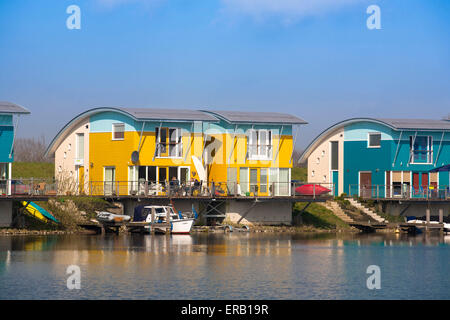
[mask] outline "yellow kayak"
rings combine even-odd
[[[28,202],[22,200],[21,204],[25,207],[25,211],[29,214],[44,222],[48,222],[50,220],[58,223],[60,222],[47,211],[39,206],[33,202],[26,203]]]

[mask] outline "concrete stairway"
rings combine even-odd
[[[388,220],[384,219],[371,209],[366,207],[358,201],[352,198],[348,198],[349,201],[351,205],[360,210],[365,214],[370,217],[374,219],[376,222],[383,223],[388,223]]]
[[[343,211],[337,202],[329,200],[322,204],[328,209],[332,211],[336,216],[342,220],[347,223],[351,223],[355,222],[352,218]]]

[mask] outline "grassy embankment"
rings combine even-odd
[[[77,224],[81,221],[88,220],[96,215],[95,211],[105,211],[110,205],[107,201],[98,198],[61,196],[49,201],[37,201],[36,203],[40,206],[53,214],[61,223],[59,226],[53,223],[44,223],[36,219],[24,215],[23,225],[26,229],[35,230],[54,230],[79,231]],[[54,163],[36,162],[14,162],[12,166],[13,179],[21,179],[25,180],[31,178],[50,180],[54,180]]]
[[[50,179],[54,179],[54,163],[38,162],[13,162],[12,167],[12,175],[13,179],[17,179],[21,178],[26,179],[33,178]]]
[[[350,229],[350,226],[333,214],[334,213],[318,203],[312,203],[302,212],[303,209],[307,206],[307,202],[299,202],[294,204],[293,212],[294,220],[301,213],[301,224],[306,227],[310,227],[318,229],[323,229],[330,230],[335,229],[346,230]],[[292,180],[298,180],[306,182],[307,180],[307,168],[299,167],[294,167],[291,172]]]

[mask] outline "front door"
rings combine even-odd
[[[260,171],[259,178],[259,195],[262,196],[268,196],[268,169],[266,168],[260,168],[259,171]]]
[[[422,173],[422,179],[421,183],[422,189],[423,190],[422,195],[423,197],[427,197],[429,185],[428,173]]]
[[[236,168],[231,167],[227,168],[227,194],[229,195],[233,195],[237,194],[237,168]]]
[[[258,190],[259,190],[258,185],[258,169],[250,169],[250,195],[253,196],[257,196]]]
[[[420,194],[419,181],[419,173],[413,173],[413,191],[414,189],[413,195],[418,195]]]
[[[115,167],[105,167],[104,177],[105,175],[104,182],[104,194],[107,195],[111,195],[115,194]]]
[[[372,185],[371,172],[360,172],[360,196],[364,198],[370,198],[372,193],[371,191],[372,187]]]

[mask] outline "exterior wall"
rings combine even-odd
[[[13,210],[12,201],[0,201],[0,227],[10,227],[12,222],[12,212]]]
[[[227,172],[228,168],[236,168],[237,172],[236,179],[239,184],[244,180],[240,175],[240,168],[258,169],[265,168],[284,168],[291,169],[293,164],[291,158],[293,147],[292,126],[287,126],[263,125],[232,125],[222,121],[218,124],[211,124],[205,133],[214,138],[214,142],[209,145],[207,149],[207,155],[209,174],[209,181],[220,182],[226,182],[230,179]],[[258,130],[263,129],[272,131],[271,159],[263,160],[252,160],[247,157],[247,138],[248,130],[253,129]],[[268,192],[264,193],[257,192],[259,196],[268,195]],[[272,183],[269,172],[268,185]],[[260,178],[258,174],[258,186],[260,183]]]
[[[311,153],[308,158],[308,181],[318,183],[331,182],[330,172],[329,145],[330,141],[339,141],[339,194],[343,192],[352,195],[359,194],[360,172],[370,172],[371,174],[373,192],[382,197],[386,196],[387,186],[386,174],[391,175],[391,172],[403,172],[404,181],[413,184],[413,173],[419,173],[419,185],[422,185],[422,173],[428,173],[430,170],[450,163],[450,132],[436,131],[417,131],[417,136],[432,136],[432,163],[420,164],[409,161],[410,155],[410,137],[416,136],[416,130],[396,131],[385,125],[368,121],[361,121],[346,126],[338,130],[332,131],[331,136],[326,137]],[[368,147],[369,133],[381,132],[381,148]],[[438,184],[441,189],[449,186],[449,172],[439,172],[438,177]],[[432,176],[428,174],[428,182]]]
[[[292,203],[285,201],[271,201],[269,202],[260,202],[255,205],[240,222],[241,224],[250,225],[292,225]],[[227,202],[226,209],[226,216],[225,221],[233,223],[237,223],[244,213],[245,214],[252,205],[252,201],[242,201],[232,200]]]
[[[344,131],[342,128],[325,139],[317,148],[313,150],[307,161],[308,165],[308,182],[331,184],[333,183],[331,172],[331,141],[338,141],[338,185],[336,186],[338,189],[338,194],[345,192],[344,187]]]
[[[105,168],[114,167],[115,171],[114,190],[116,194],[124,195],[129,194],[131,186],[136,180],[136,176],[131,176],[129,168],[141,166],[155,166],[159,168],[182,167],[189,169],[189,180],[199,179],[191,156],[202,159],[207,168],[207,182],[221,183],[224,188],[228,179],[228,168],[236,168],[237,172],[236,179],[240,182],[239,168],[258,169],[258,187],[260,176],[260,168],[283,168],[288,169],[289,179],[292,166],[291,158],[293,147],[292,126],[260,125],[232,125],[222,121],[218,123],[201,122],[147,121],[136,121],[132,118],[120,113],[107,111],[93,115],[66,136],[55,152],[56,174],[63,172],[69,175],[76,176],[75,158],[76,133],[85,132],[85,157],[84,162],[85,174],[85,193],[104,194]],[[247,156],[247,131],[252,128],[256,130],[261,129],[270,130],[272,135],[272,152],[271,159],[263,160],[250,160]],[[181,144],[182,154],[178,157],[161,157],[155,154],[155,148],[157,144],[155,132],[158,127],[181,128]],[[124,139],[118,140],[113,139],[113,125],[118,123],[124,124]],[[132,162],[131,154],[139,149],[139,162]],[[267,190],[272,182],[267,169]],[[262,193],[258,192],[259,196],[269,195],[269,192]],[[84,130],[87,125],[90,130]]]
[[[345,127],[345,140],[344,144],[345,154],[345,171],[344,180],[345,188],[353,194],[358,193],[359,175],[359,171],[367,171],[372,173],[372,185],[379,185],[380,189],[379,193],[381,197],[385,196],[386,175],[386,171],[400,171],[414,173],[426,173],[430,170],[450,163],[450,133],[447,132],[443,137],[442,132],[418,131],[416,135],[425,136],[432,136],[433,140],[432,148],[433,152],[433,161],[429,164],[416,164],[409,161],[410,155],[410,137],[415,135],[417,131],[403,131],[400,138],[400,132],[389,128],[380,124],[362,122]],[[368,132],[381,132],[381,148],[368,148]],[[443,186],[448,186],[448,173],[443,172],[439,174],[439,184]],[[420,174],[420,186],[422,183],[422,179]],[[437,159],[439,149],[440,147],[439,158]],[[412,176],[409,179],[412,185]]]
[[[9,158],[14,137],[14,129],[12,120],[13,116],[11,115],[0,115],[0,163],[9,163],[13,162],[13,154]]]
[[[389,214],[396,216],[402,215],[403,216],[407,216],[426,217],[426,209],[429,208],[430,210],[430,216],[435,217],[439,217],[439,209],[443,209],[443,215],[447,218],[450,214],[450,203],[414,203],[414,205],[410,205],[407,203],[391,202],[387,202],[384,207],[384,211]],[[438,221],[435,218],[430,220]]]
[[[142,139],[140,137],[143,123],[135,121],[127,116],[111,112],[107,112],[93,115],[90,120],[91,124],[90,142],[89,146],[90,152],[91,171],[90,180],[94,189],[100,188],[104,179],[104,167],[115,167],[115,181],[120,182],[119,189],[119,194],[128,194],[128,182],[133,180],[133,177],[129,177],[129,166],[184,167],[188,167],[190,172],[190,179],[194,179],[199,177],[192,174],[196,171],[191,156],[202,157],[203,135],[197,130],[202,130],[202,125],[198,123],[193,124],[181,122],[147,122],[144,127]],[[155,130],[159,127],[174,127],[181,128],[182,142],[182,156],[177,158],[171,157],[161,157],[155,156],[155,145],[156,147]],[[112,140],[112,124],[121,122],[125,124],[125,132],[123,140]],[[140,139],[139,161],[134,164],[131,160],[131,153],[138,150]]]
[[[68,133],[66,137],[56,150],[55,155],[55,177],[62,182],[60,186],[69,191],[75,192],[80,190],[77,185],[78,181],[78,166],[75,165],[75,161],[77,153],[77,144],[76,140],[77,134],[84,133],[84,157],[83,161],[84,171],[84,179],[85,183],[84,188],[81,187],[87,194],[88,190],[87,181],[89,181],[90,171],[90,162],[89,138],[90,140],[89,131],[90,131],[89,127],[90,125],[88,120],[86,120],[75,129]]]

